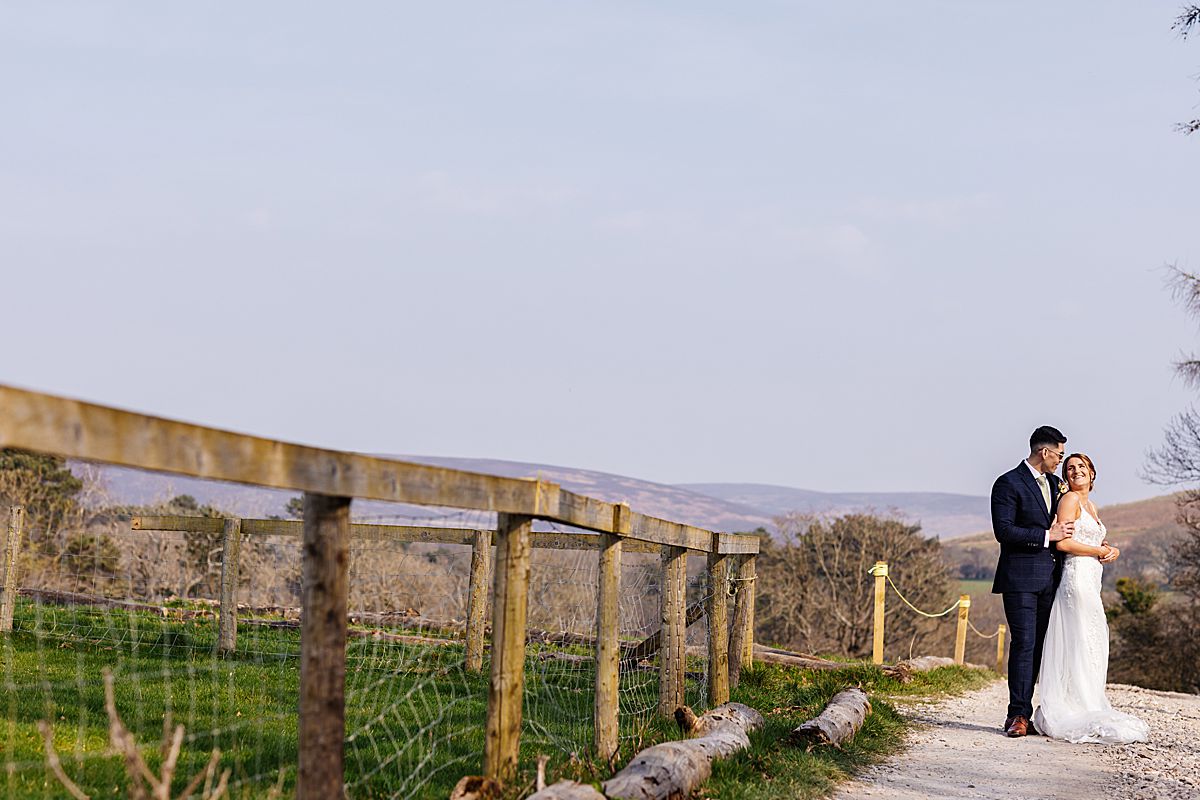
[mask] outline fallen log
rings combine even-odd
[[[871,705],[865,692],[860,688],[850,688],[836,694],[818,716],[803,723],[792,731],[791,738],[797,742],[807,744],[809,749],[818,745],[839,745],[853,737],[871,712]]]
[[[829,660],[805,654],[792,653],[774,648],[762,647],[756,644],[754,648],[754,660],[757,661],[814,670],[835,670],[863,666],[862,662],[842,662]],[[877,665],[884,674],[903,682],[908,682],[911,678],[912,669],[902,663],[895,665]]]
[[[686,797],[710,776],[712,763],[715,759],[729,756],[750,746],[748,733],[764,724],[762,715],[750,707],[736,703],[728,703],[710,710],[698,718],[687,706],[676,710],[676,720],[692,738],[659,744],[642,751],[623,769],[612,778],[602,784],[603,793],[591,786],[570,781],[561,781],[530,796],[527,800],[663,800]]]
[[[899,662],[897,666],[905,667],[911,672],[926,672],[943,667],[956,665],[955,659],[949,657],[923,656]],[[982,665],[965,663],[960,666],[973,669],[989,669]]]
[[[70,592],[45,589],[21,588],[17,594],[42,603],[63,606],[85,605],[93,607],[145,612],[182,619],[188,619],[214,616],[213,612],[206,609],[190,609],[162,606]]]
[[[624,800],[667,800],[674,797],[686,797],[709,777],[713,760],[731,755],[750,746],[748,733],[764,724],[762,715],[750,707],[737,703],[728,703],[710,710],[698,718],[683,708],[676,711],[677,719],[686,725],[694,738],[655,745],[639,753],[624,769],[603,784],[604,794],[609,798]]]

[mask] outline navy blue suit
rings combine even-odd
[[[1020,715],[1033,719],[1032,695],[1040,664],[1043,644],[1055,593],[1061,577],[1063,558],[1053,542],[1045,547],[1046,535],[1057,509],[1060,480],[1054,474],[1047,475],[1052,505],[1048,513],[1043,495],[1027,463],[1023,462],[996,480],[991,492],[991,512],[994,534],[1001,547],[992,592],[1001,594],[1011,637],[1009,660],[1009,717]]]

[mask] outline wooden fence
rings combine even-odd
[[[497,512],[496,531],[378,526],[415,541],[442,541],[472,545],[467,668],[481,670],[487,587],[491,583],[492,646],[484,763],[485,774],[503,782],[515,774],[520,739],[531,546],[556,546],[598,550],[595,712],[596,752],[606,758],[617,749],[617,686],[620,646],[616,616],[622,549],[658,548],[662,555],[662,622],[659,656],[659,711],[669,714],[683,701],[686,555],[690,552],[706,555],[710,586],[724,586],[730,571],[730,556],[741,555],[738,576],[750,588],[735,614],[736,662],[747,663],[753,646],[754,555],[760,546],[757,536],[719,533],[638,513],[624,506],[573,493],[547,481],[503,477],[285,443],[110,408],[0,385],[0,445],[70,458],[304,492],[304,522],[261,520],[215,520],[203,522],[222,535],[230,567],[222,576],[222,602],[235,602],[237,552],[243,537],[266,533],[298,535],[302,541],[302,596],[298,771],[298,798],[327,798],[343,796],[344,698],[347,627],[349,540],[361,527],[349,524],[351,498]],[[715,704],[728,700],[730,662],[726,591],[709,591],[706,610],[709,618],[709,701]],[[592,533],[533,533],[533,520],[553,521]],[[222,615],[220,642],[236,647],[235,614]]]

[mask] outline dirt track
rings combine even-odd
[[[1009,740],[1000,730],[1007,701],[1007,684],[998,682],[978,691],[942,702],[901,706],[915,721],[909,749],[841,786],[834,799],[883,798],[906,800],[930,798],[984,798],[999,800],[1043,800],[1047,798],[1113,797],[1130,798],[1194,798],[1200,795],[1200,696],[1155,692],[1134,687],[1109,686],[1109,699],[1116,708],[1143,717],[1152,728],[1149,743],[1124,746],[1077,745],[1036,736]]]

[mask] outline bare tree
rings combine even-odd
[[[757,633],[761,639],[795,649],[859,657],[870,655],[872,645],[873,581],[867,570],[879,559],[889,563],[893,581],[909,600],[922,609],[941,611],[954,601],[955,593],[949,566],[943,561],[940,541],[921,535],[920,526],[860,512],[830,519],[794,513],[775,519],[780,538],[774,541],[765,538],[758,560],[759,587]],[[921,617],[894,600],[887,610],[888,639],[907,651],[911,648],[919,654],[941,648],[953,634],[953,626]]]
[[[1177,495],[1179,518],[1187,533],[1180,541],[1178,549],[1170,555],[1175,561],[1173,587],[1186,593],[1194,603],[1200,603],[1200,411],[1194,406],[1178,414],[1166,427],[1162,446],[1148,454],[1144,475],[1149,481],[1163,486],[1184,488]],[[1200,276],[1170,266],[1168,270],[1168,281],[1175,297],[1190,315],[1200,318]],[[1192,386],[1200,388],[1200,358],[1194,353],[1188,353],[1175,366],[1178,375]]]
[[[1172,26],[1182,39],[1186,39],[1193,33],[1200,28],[1200,6],[1192,4],[1184,7]],[[1196,133],[1200,128],[1200,117],[1178,124],[1178,129],[1187,134]]]

